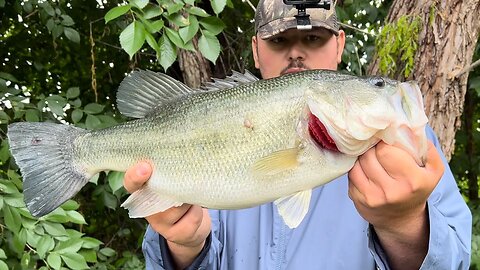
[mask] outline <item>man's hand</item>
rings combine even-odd
[[[172,255],[178,268],[183,269],[190,265],[196,257],[201,251],[210,232],[211,228],[211,221],[207,210],[195,205],[189,205],[185,204],[179,207],[174,207],[162,212],[146,217],[146,219],[152,228],[160,234],[166,239]],[[130,194],[142,187],[148,180],[152,173],[151,165],[147,162],[141,162],[131,168],[125,173],[124,186]]]
[[[412,156],[402,149],[381,142],[361,156],[349,173],[349,195],[361,216],[374,226],[375,231],[389,258],[390,266],[394,269],[419,269],[428,250],[429,230],[428,214],[426,201],[438,183],[444,171],[444,166],[439,154],[433,144],[429,140],[426,165],[422,167],[418,166]]]

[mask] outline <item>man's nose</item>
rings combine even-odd
[[[293,43],[288,52],[288,56],[289,60],[293,60],[297,59],[304,60],[306,57],[306,52],[302,45],[298,42],[294,44]]]

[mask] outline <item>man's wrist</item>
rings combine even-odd
[[[201,245],[193,246],[184,246],[173,243],[168,241],[159,234],[160,242],[159,240],[161,255],[163,260],[164,266],[166,270],[181,269],[197,269],[203,261],[207,255],[211,245],[211,232]]]

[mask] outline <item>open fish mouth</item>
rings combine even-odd
[[[339,151],[332,137],[329,135],[327,130],[325,126],[313,113],[309,112],[308,121],[308,130],[311,137],[317,144],[319,146],[322,148],[333,151],[339,152]]]

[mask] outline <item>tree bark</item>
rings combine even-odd
[[[423,94],[426,113],[429,119],[429,123],[436,132],[446,157],[449,161],[454,149],[456,131],[460,128],[468,77],[468,72],[459,73],[462,69],[471,65],[473,55],[480,31],[480,0],[423,0],[419,1],[403,0],[394,0],[387,17],[387,22],[394,22],[403,15],[407,14],[421,17],[423,24],[419,36],[419,45],[415,58],[415,67],[410,78],[397,77],[397,79],[413,79],[417,81]],[[369,67],[369,74],[379,74],[379,59],[375,56]]]
[[[205,82],[209,81],[212,75],[212,71],[208,60],[204,58],[198,49],[198,41],[197,37],[194,37],[193,41],[196,51],[194,52],[182,49],[179,49],[179,57],[178,59],[183,78],[184,83],[193,88],[198,88]]]

